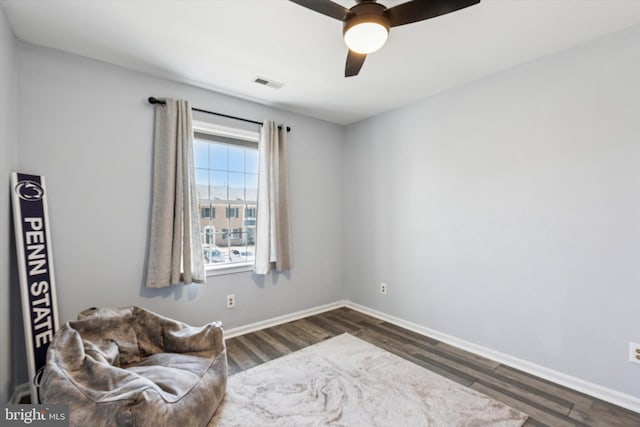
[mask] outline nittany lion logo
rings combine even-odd
[[[16,185],[15,190],[18,195],[20,199],[27,201],[36,201],[41,200],[44,194],[44,191],[40,184],[33,181],[24,180],[20,182]]]

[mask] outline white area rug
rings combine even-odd
[[[528,416],[487,396],[445,378],[348,334],[344,334],[229,377],[226,396],[211,422],[209,427],[236,426],[406,426],[437,426],[518,427],[524,423]]]

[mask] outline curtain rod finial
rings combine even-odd
[[[148,100],[149,103],[152,104],[157,104],[164,105],[165,103],[165,102],[154,97],[149,97]]]

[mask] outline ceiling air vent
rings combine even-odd
[[[270,87],[275,89],[279,89],[283,87],[284,85],[285,84],[279,82],[262,77],[259,76],[254,79],[254,83]]]

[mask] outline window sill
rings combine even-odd
[[[238,273],[243,272],[249,272],[254,270],[253,262],[245,262],[241,263],[236,263],[217,266],[218,265],[208,266],[206,268],[206,276],[209,277],[230,274]]]

